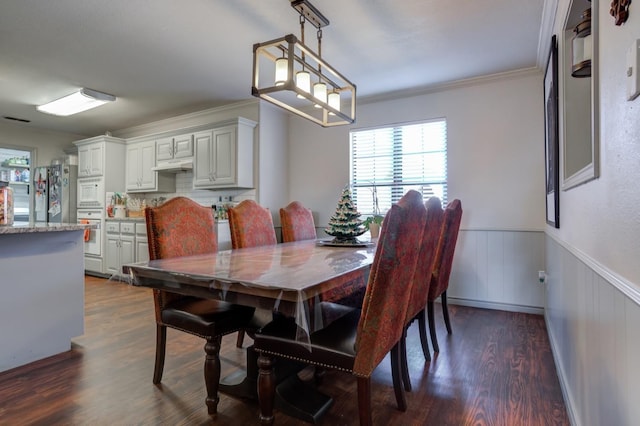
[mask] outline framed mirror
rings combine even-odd
[[[569,5],[563,29],[560,67],[561,65],[562,87],[561,95],[562,103],[562,189],[567,190],[599,177],[599,130],[598,57],[598,0],[572,0]]]

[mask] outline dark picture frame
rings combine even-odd
[[[546,183],[545,187],[546,199],[546,222],[556,228],[560,228],[559,213],[559,117],[558,92],[558,56],[557,37],[554,35],[552,39],[544,77],[544,111],[545,133],[545,171]]]

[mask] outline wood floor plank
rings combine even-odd
[[[256,402],[232,398],[222,393],[217,415],[209,417],[204,403],[205,391],[203,380],[204,340],[173,330],[168,330],[167,354],[162,384],[156,387],[152,383],[155,342],[155,326],[151,291],[115,281],[85,277],[85,334],[74,339],[70,351],[0,374],[0,424],[23,425],[211,425],[258,425],[258,407]],[[448,336],[440,313],[436,317],[441,353],[434,354],[431,362],[424,362],[416,324],[408,332],[408,354],[413,391],[407,394],[408,410],[404,413],[397,411],[393,392],[389,360],[384,360],[373,374],[372,391],[373,420],[376,425],[569,425],[543,318],[542,316],[471,308],[450,305],[453,334]],[[321,422],[327,425],[358,425],[355,377],[329,370],[319,389],[335,399],[333,407]],[[235,347],[235,335],[224,337],[221,355],[223,376],[231,373],[244,364],[244,351]],[[298,425],[299,421],[276,412],[276,425]],[[246,337],[245,346],[252,341]]]

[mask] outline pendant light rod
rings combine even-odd
[[[329,25],[329,20],[317,9],[307,0],[291,0],[291,6],[298,11],[298,13],[310,22],[317,28],[320,28]]]

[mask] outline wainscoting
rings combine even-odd
[[[640,298],[633,286],[608,271],[581,253],[574,250],[551,237],[546,236],[546,264],[548,274],[545,307],[546,322],[553,353],[569,416],[573,425],[637,425],[640,418],[640,365],[637,358],[640,354]]]
[[[544,231],[479,230],[460,230],[454,260],[449,289],[447,293],[450,303],[485,308],[541,314],[543,313],[544,299],[544,286],[538,282],[538,271],[544,270]]]

